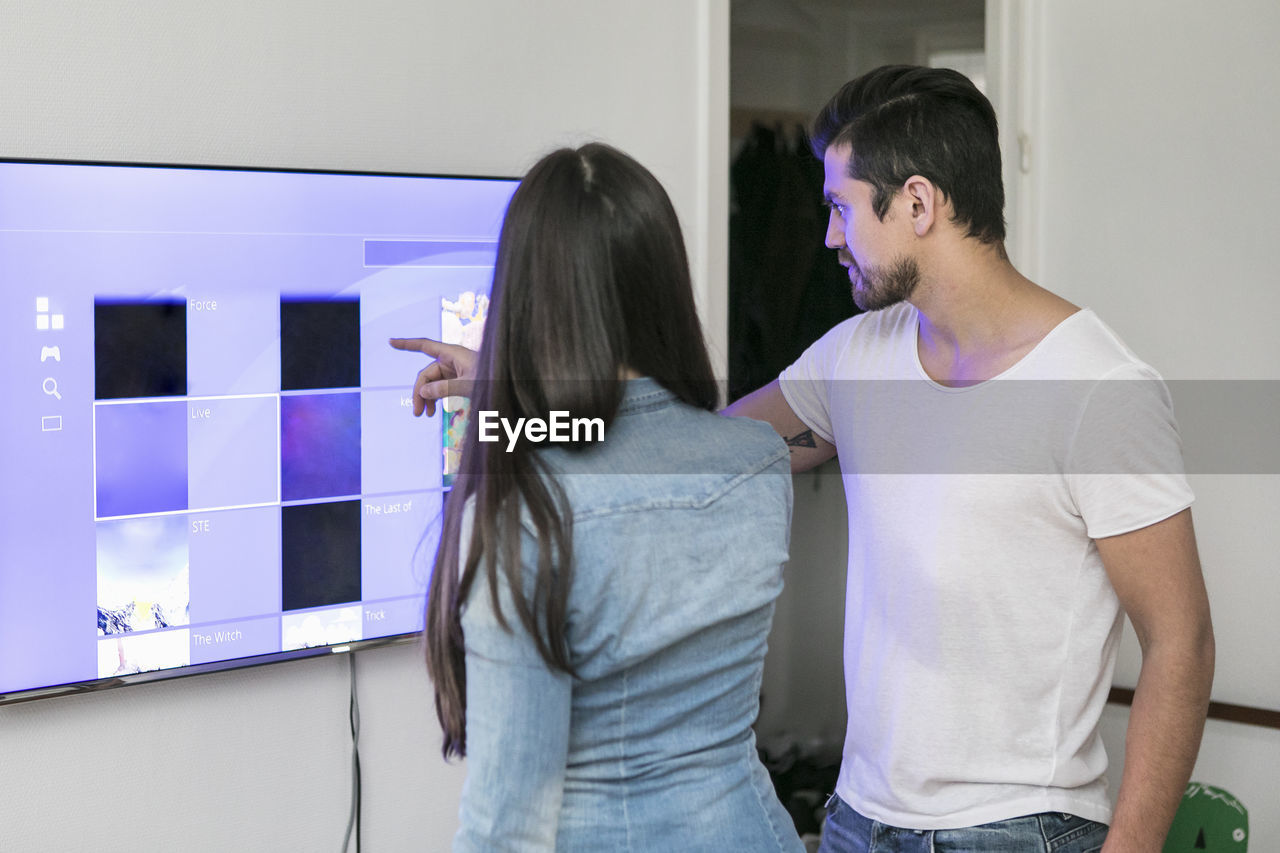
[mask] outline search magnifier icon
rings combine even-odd
[[[60,400],[62,399],[62,396],[58,390],[57,383],[53,377],[46,377],[42,383],[42,387],[45,394],[53,396]]]

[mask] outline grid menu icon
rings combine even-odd
[[[64,315],[60,313],[53,313],[50,309],[50,303],[48,297],[36,297],[36,329],[41,331],[50,330],[63,330],[65,323]]]

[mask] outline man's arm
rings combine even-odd
[[[787,402],[776,380],[723,409],[721,413],[728,416],[744,416],[770,423],[789,446],[791,453],[791,471],[796,472],[813,468],[836,455],[836,447],[817,435],[798,418]],[[389,340],[392,347],[400,350],[420,352],[437,359],[419,372],[414,385],[414,416],[434,414],[435,401],[450,396],[469,396],[474,378],[477,354],[459,345],[446,344],[426,338],[398,339]]]
[[[1207,598],[1189,509],[1167,519],[1133,532],[1096,540],[1102,562],[1141,643],[1142,662],[1126,735],[1125,762],[1114,819],[1103,852],[1160,851],[1195,764],[1209,702],[1214,668],[1214,640]]]
[[[722,410],[721,414],[728,416],[741,416],[768,422],[785,441],[790,449],[791,469],[793,473],[810,469],[835,456],[836,447],[816,434],[800,420],[782,394],[779,384],[776,380],[741,398]]]

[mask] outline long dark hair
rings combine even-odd
[[[499,602],[499,571],[511,589],[515,612],[549,668],[575,673],[564,629],[572,576],[572,520],[562,491],[528,443],[478,442],[476,412],[493,411],[510,420],[523,417],[547,418],[554,409],[578,418],[602,418],[608,430],[622,398],[624,367],[654,378],[687,404],[714,411],[718,394],[695,309],[686,252],[675,210],[657,179],[635,160],[608,145],[596,143],[549,153],[528,172],[510,202],[502,227],[490,303],[457,476],[446,507],[426,608],[426,655],[442,729],[444,757],[465,755],[466,672],[460,609],[478,578],[484,581],[501,625],[511,631]],[[527,580],[521,561],[521,513],[531,522],[537,545],[537,571]],[[465,549],[460,541],[464,510],[470,505],[474,520]]]

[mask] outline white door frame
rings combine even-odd
[[[1024,275],[1036,281],[1041,272],[1040,207],[1040,182],[1044,155],[1041,98],[1043,47],[1043,0],[985,0],[986,33],[985,46],[989,95],[999,120],[1008,231],[1006,246],[1011,260]]]

